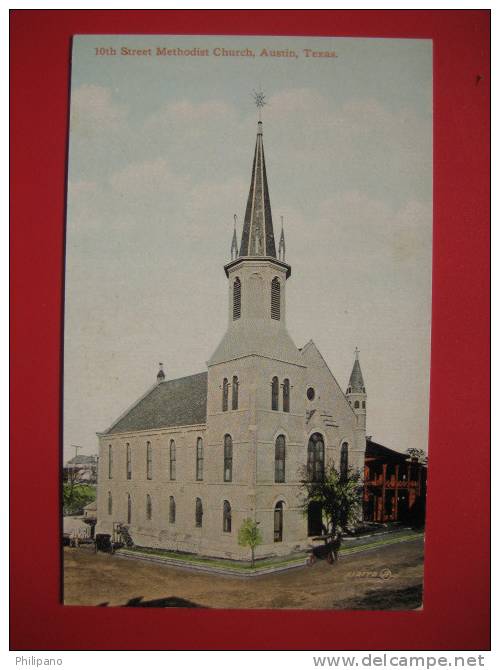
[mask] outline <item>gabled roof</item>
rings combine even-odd
[[[87,464],[94,465],[97,463],[97,455],[77,455],[67,461],[67,465],[76,465],[78,464],[83,465]]]
[[[397,451],[375,442],[367,437],[366,440],[366,446],[365,457],[380,458],[387,459],[402,463],[407,461],[411,458],[408,454]]]
[[[207,371],[177,379],[163,381],[156,385],[111,426],[104,434],[110,434],[170,427],[202,424],[206,422],[207,402]]]

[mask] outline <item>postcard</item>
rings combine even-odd
[[[422,608],[428,446],[432,241],[432,41],[421,39],[136,35],[75,35],[71,73],[65,283],[63,434],[63,487],[64,603],[70,605],[157,607],[405,610]]]

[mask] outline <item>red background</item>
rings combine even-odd
[[[15,10],[11,12],[11,278],[12,300],[11,339],[11,647],[17,650],[120,649],[485,649],[489,647],[489,404],[489,230],[490,16],[488,11],[377,10],[265,11]],[[434,42],[434,235],[429,499],[426,540],[424,611],[414,612],[326,611],[247,611],[64,607],[60,602],[59,450],[61,415],[61,358],[65,190],[71,36],[76,33],[143,34],[254,34],[432,38]],[[252,584],[244,581],[242,591]]]

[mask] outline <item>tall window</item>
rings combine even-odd
[[[131,451],[131,447],[129,443],[127,443],[126,446],[126,477],[129,481],[132,477],[132,468]]]
[[[279,501],[276,505],[274,511],[274,542],[281,542],[283,539],[283,502]]]
[[[109,490],[108,492],[108,514],[111,515],[112,513],[113,502],[112,501],[112,494]]]
[[[174,524],[176,519],[176,507],[175,500],[173,496],[169,496],[169,523]]]
[[[232,520],[231,513],[231,505],[226,499],[223,504],[223,532],[231,533],[231,524]]]
[[[318,433],[314,433],[309,439],[308,448],[308,453],[307,466],[309,479],[315,482],[323,481],[324,477],[324,443],[322,435]]]
[[[360,406],[359,402],[357,399],[354,404],[354,408],[358,409]]]
[[[274,277],[271,283],[271,318],[276,320],[280,320],[280,282],[278,277]]]
[[[222,391],[222,411],[227,411],[228,409],[229,384],[228,379],[224,378],[223,382]]]
[[[203,462],[204,458],[203,451],[203,441],[201,437],[197,437],[196,454],[196,481],[203,481]]]
[[[283,412],[290,412],[290,383],[289,379],[285,379],[283,382]]]
[[[148,493],[146,496],[146,516],[147,520],[151,520],[152,518],[152,501],[151,497]]]
[[[128,494],[127,497],[127,523],[131,525],[132,515],[132,503],[130,494]]]
[[[108,478],[110,479],[112,478],[113,464],[113,451],[112,446],[113,445],[109,444],[108,449]]]
[[[276,440],[275,445],[275,482],[280,483],[285,482],[285,438],[283,435],[279,435]]]
[[[203,507],[202,502],[200,498],[196,498],[195,507],[195,523],[196,527],[202,527],[203,515]]]
[[[237,277],[233,284],[233,320],[239,319],[241,315],[241,280]]]
[[[170,476],[170,480],[176,480],[176,448],[175,441],[171,439],[170,444],[170,448],[169,453],[170,463],[169,472]]]
[[[279,382],[278,377],[274,376],[272,380],[272,401],[271,406],[272,410],[278,410],[279,398]]]
[[[340,474],[342,478],[346,479],[348,472],[348,445],[345,441],[341,446],[340,463]]]
[[[150,442],[148,441],[146,445],[146,451],[147,479],[152,479],[152,446]]]
[[[238,407],[238,393],[239,383],[238,378],[237,376],[233,376],[232,381],[232,409],[237,411]]]
[[[226,434],[224,437],[224,482],[231,482],[232,480],[233,451],[232,439],[230,435]]]

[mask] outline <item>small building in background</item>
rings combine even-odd
[[[98,456],[94,455],[76,455],[65,464],[63,468],[63,478],[65,482],[70,480],[83,484],[95,485],[97,482]]]

